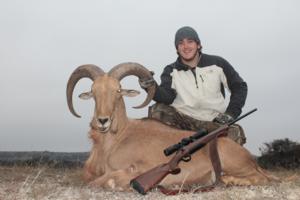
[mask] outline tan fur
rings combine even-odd
[[[120,88],[120,83],[115,79],[106,75],[98,78],[93,83],[92,90],[95,102],[95,111],[91,124],[90,137],[94,143],[89,157],[85,164],[84,171],[84,177],[91,185],[118,190],[125,190],[129,189],[129,183],[131,179],[144,172],[160,164],[168,162],[170,158],[163,155],[163,149],[171,145],[179,142],[183,137],[187,137],[194,133],[194,132],[180,130],[173,128],[151,119],[135,120],[127,118],[124,103],[122,96],[118,91]],[[263,184],[275,179],[259,168],[255,161],[247,150],[231,140],[225,137],[218,138],[218,149],[224,174],[221,179],[225,184],[242,185]],[[181,173],[177,175],[168,175],[162,182],[163,185],[182,184],[188,185],[197,183],[205,185],[211,183],[214,177],[211,163],[207,153],[207,146],[193,154],[190,162],[180,162]],[[110,129],[106,132],[99,130],[97,123],[97,118],[106,116],[112,119]]]

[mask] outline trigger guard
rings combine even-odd
[[[176,170],[171,171],[171,174],[175,175],[180,173],[181,171],[181,169],[179,168],[174,169]]]

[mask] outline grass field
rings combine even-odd
[[[89,188],[81,179],[81,168],[73,168],[69,169],[57,168],[53,168],[45,166],[33,167],[25,166],[0,166],[0,200],[26,200],[35,199],[40,200],[55,199],[77,200],[93,199],[102,200],[106,199],[119,200],[153,199],[176,199],[180,200],[185,199],[189,200],[194,199],[213,200],[217,199],[222,200],[232,199],[233,200],[253,199],[257,200],[262,199],[276,199],[280,200],[285,199],[296,200],[300,200],[300,178],[297,178],[290,182],[274,183],[263,186],[254,186],[246,187],[236,186],[228,187],[220,186],[209,192],[192,194],[182,194],[175,196],[166,196],[155,190],[150,192],[145,197],[133,191],[131,192],[117,192],[104,190],[100,188]],[[277,176],[283,178],[296,174],[300,177],[300,170],[289,171],[285,170],[273,170],[272,173]]]

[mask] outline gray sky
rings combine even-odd
[[[221,56],[228,60],[245,80],[249,88],[248,98],[243,112],[257,107],[259,111],[245,119],[240,123],[244,128],[248,139],[245,147],[257,155],[263,143],[287,137],[295,141],[300,141],[300,133],[298,129],[299,109],[299,88],[298,78],[299,74],[300,20],[299,12],[300,4],[298,0],[257,0],[247,1],[229,0],[225,1],[219,0],[154,0],[150,1],[136,0],[47,0],[1,0],[0,5],[0,22],[1,26],[0,37],[0,89],[1,93],[0,108],[0,151],[88,151],[91,145],[87,135],[94,105],[93,101],[83,101],[78,98],[74,99],[75,109],[82,115],[81,119],[73,117],[67,107],[65,90],[68,77],[77,66],[88,63],[100,66],[107,71],[112,67],[122,62],[137,62],[156,72],[155,79],[160,82],[159,77],[164,66],[175,60],[174,35],[178,28],[188,25],[196,29],[202,42],[204,52]],[[136,110],[131,107],[142,102],[145,95],[144,91],[138,98],[125,98],[129,117],[134,118],[146,116],[147,109]],[[74,97],[90,88],[91,80],[81,80],[76,88]],[[122,83],[123,87],[139,89],[136,77],[128,77]]]

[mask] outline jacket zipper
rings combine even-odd
[[[195,80],[196,87],[198,90],[199,86],[198,88],[198,83],[196,75],[195,68],[191,69],[191,70]],[[200,74],[200,76],[201,76],[201,75]],[[202,80],[203,82],[203,79]]]
[[[203,83],[204,81],[204,80],[201,74],[199,75],[202,81]]]
[[[205,96],[204,82],[204,80],[203,76],[199,73],[199,77],[200,77],[202,82],[201,85],[202,90],[202,94]]]

